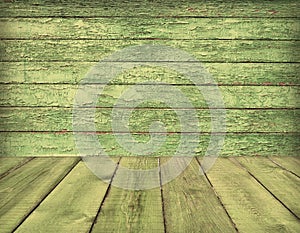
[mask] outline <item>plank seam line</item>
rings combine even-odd
[[[80,159],[76,159],[78,160],[75,160],[67,173],[51,188],[40,200],[23,218],[12,231],[13,232],[15,232],[26,220],[40,205],[56,188],[70,173],[77,165],[79,163]]]
[[[203,107],[197,107],[191,108],[185,107],[187,108],[179,107],[175,108],[157,107],[133,107],[135,108],[129,107],[120,107],[114,106],[116,107],[95,106],[91,107],[85,106],[81,107],[65,106],[41,106],[43,105],[37,106],[18,106],[12,105],[10,106],[0,105],[0,109],[25,109],[23,108],[32,109],[39,109],[44,108],[49,109],[47,108],[55,109],[53,108],[60,109],[88,109],[92,108],[101,109],[106,109],[110,110],[115,109],[119,109],[132,110],[130,109],[137,110],[166,110],[173,111],[174,109],[179,110],[212,110],[210,109],[217,110],[242,110],[240,111],[249,110],[254,110],[252,111],[261,110],[271,110],[269,111],[278,110],[300,110],[300,107],[288,107],[290,108],[284,107],[280,107],[276,108],[272,107],[258,108],[237,108],[233,107],[221,108],[211,107],[213,108]]]
[[[27,19],[50,18],[61,19],[68,18],[73,19],[82,18],[86,19],[105,18],[137,18],[137,19],[141,18],[143,19],[164,18],[168,19],[169,18],[182,18],[215,19],[269,19],[273,20],[292,19],[298,20],[300,17],[296,16],[242,16],[209,16],[187,15],[152,15],[142,14],[140,15],[131,15],[127,16],[113,15],[87,15],[89,16],[80,15],[28,15],[8,16],[2,15],[1,14],[0,19]],[[85,9],[87,8],[82,8]]]
[[[257,178],[256,178],[254,174],[252,174],[243,164],[239,162],[236,158],[232,157],[233,161],[234,159],[238,164],[238,165],[232,161],[231,162],[237,166],[239,165],[243,170],[244,170],[258,183],[274,198],[293,215],[296,219],[300,220],[300,218],[287,206],[274,194]]]
[[[161,62],[168,63],[201,63],[224,64],[265,64],[284,64],[282,65],[289,64],[296,65],[300,64],[300,60],[299,62],[295,61],[294,62],[290,61],[289,62],[283,61],[233,61],[217,61],[209,60],[211,61],[202,60],[194,61],[196,62],[190,61],[176,61],[172,60],[160,61],[149,61],[125,60],[101,60],[101,62],[112,63],[121,63],[119,62],[126,63],[140,63],[138,62],[149,63]],[[77,63],[98,63],[100,59],[98,60],[38,60],[26,59],[24,60],[0,60],[0,62],[5,63],[35,63],[50,63],[48,62],[55,63],[64,63],[68,62]]]
[[[279,41],[277,42],[283,41],[296,42],[300,41],[300,39],[296,38],[284,39],[286,38],[231,38],[191,38],[193,39],[187,38],[167,38],[145,37],[137,38],[139,37],[117,38],[92,38],[82,37],[78,38],[74,37],[75,38],[69,37],[65,38],[61,37],[39,38],[38,36],[36,37],[26,38],[22,37],[16,38],[4,37],[0,38],[0,41],[29,41],[33,40],[38,41],[65,41],[69,40],[76,41],[154,41],[152,40],[161,41]]]
[[[300,61],[255,61],[243,60],[239,61],[217,60],[199,60],[194,62],[192,61],[178,61],[170,60],[156,61],[152,61],[124,60],[101,60],[101,62],[112,63],[165,63],[202,63],[213,64],[217,63],[222,64],[300,64]],[[84,62],[89,63],[97,63],[100,61],[98,60],[65,60],[67,59],[57,60],[53,59],[47,60],[40,60],[33,58],[23,60],[25,59],[14,60],[10,59],[10,60],[0,60],[1,63],[19,63],[23,62],[34,63],[82,63]]]
[[[251,132],[247,131],[243,131],[221,132],[211,132],[207,131],[199,132],[194,132],[182,131],[184,132],[176,131],[172,131],[168,132],[151,132],[151,134],[160,135],[215,135],[272,135],[284,135],[299,136],[300,132],[296,131],[295,132],[291,131],[292,132],[276,131],[255,131]],[[88,135],[127,135],[128,133],[129,132],[121,131],[116,132],[110,131],[74,131],[70,130],[54,131],[14,131],[16,130],[6,131],[0,130],[0,133],[12,133],[45,134],[75,134],[73,133]],[[134,131],[129,133],[136,135],[149,135],[150,133],[146,131]]]
[[[161,171],[161,165],[160,156],[158,159],[159,173],[160,189],[161,198],[162,208],[163,221],[164,227],[164,233],[167,233],[167,226],[166,222],[165,207],[164,199],[163,190],[162,180]]]
[[[13,172],[17,170],[34,159],[34,157],[33,157],[26,159],[26,160],[19,163],[5,172],[4,171],[1,175],[0,173],[0,180],[2,179]]]
[[[105,194],[101,201],[100,205],[96,214],[88,232],[91,233],[93,230],[94,226],[97,222],[97,220],[99,216],[105,201],[108,196],[110,192],[113,180],[119,167],[120,162],[122,158],[121,156],[117,163],[116,167],[113,173],[108,186],[106,190]]]
[[[237,227],[235,222],[233,220],[226,208],[221,199],[221,198],[215,189],[212,183],[208,177],[201,164],[198,158],[196,157],[195,156],[197,163],[198,163],[201,170],[202,170],[203,174],[205,177],[210,186],[211,190],[212,189],[220,204],[224,210],[230,221],[233,227],[235,228],[236,232],[240,233],[239,232],[239,231]]]
[[[58,86],[62,85],[69,86],[99,86],[97,85],[104,86],[159,86],[192,87],[216,87],[220,86],[225,87],[279,87],[285,86],[290,87],[296,87],[300,86],[300,84],[292,83],[250,83],[246,84],[234,83],[215,83],[217,84],[209,83],[198,84],[182,83],[177,83],[179,84],[173,83],[158,83],[160,84],[154,83],[142,83],[144,84],[138,83],[114,83],[108,84],[99,82],[97,83],[91,83],[93,82],[86,83],[82,83],[78,82],[74,83],[70,82],[61,82],[57,83],[43,82],[30,82],[32,83],[26,82],[28,83],[20,82],[1,82],[0,80],[0,85],[7,86],[34,86],[38,85],[43,86]]]
[[[300,178],[300,176],[297,175],[297,174],[290,170],[286,168],[277,162],[272,159],[268,156],[267,158],[276,165],[282,169],[290,173],[299,178]]]

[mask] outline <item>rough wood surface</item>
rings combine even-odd
[[[300,68],[300,64],[296,63],[204,63],[203,65],[207,71],[211,74],[218,85],[300,85],[300,77],[298,71]],[[0,83],[6,83],[51,84],[78,84],[85,76],[90,69],[97,63],[93,62],[0,62]],[[173,71],[160,67],[154,67],[144,66],[129,70],[114,78],[112,84],[135,84],[139,82],[150,80],[154,80],[172,84],[191,84],[188,79]],[[102,82],[100,77],[99,82]]]
[[[252,17],[265,17],[269,18],[286,17],[299,17],[299,1],[295,0],[258,1],[254,0],[246,1],[241,0],[230,2],[225,0],[213,1],[193,1],[195,0],[182,1],[162,0],[151,2],[144,0],[138,0],[129,2],[120,0],[114,1],[96,1],[96,0],[83,2],[80,0],[70,2],[68,1],[59,2],[47,1],[33,1],[21,2],[8,0],[2,1],[0,6],[2,10],[0,13],[0,17],[37,17],[42,16],[53,17],[57,16],[62,17],[97,17],[101,16],[130,17],[180,17],[184,16],[191,17]]]
[[[100,213],[92,230],[94,232],[112,233],[117,232],[121,233],[126,232],[157,232],[164,233],[164,227],[160,189],[159,187],[148,190],[134,191],[120,188],[112,186],[108,195],[101,208]],[[132,169],[150,169],[158,166],[158,158],[147,158],[137,157],[135,158],[122,158],[119,166],[126,167]],[[124,183],[129,182],[136,182],[130,177],[121,177],[117,170],[115,177],[112,184],[114,185],[115,178]],[[157,172],[156,178],[159,182],[159,175]],[[149,182],[151,181],[144,180],[144,182]]]
[[[72,109],[66,108],[0,108],[0,131],[31,131],[36,132],[43,131],[59,131],[64,130],[69,131],[73,131],[73,118]],[[241,109],[235,110],[226,110],[226,132],[230,133],[233,132],[280,132],[284,133],[291,132],[300,132],[300,125],[296,123],[300,118],[300,110],[248,110]],[[174,110],[170,109],[145,109],[141,108],[133,111],[128,124],[130,132],[149,132],[150,125],[155,121],[161,121],[165,125],[167,132],[180,132],[182,131],[178,116]],[[97,131],[102,132],[112,132],[112,109],[96,109],[95,118],[90,122],[95,122]],[[185,117],[185,121],[190,121],[195,127],[195,131],[204,132],[211,132],[211,118],[210,111],[206,109],[197,109],[198,124],[193,123],[192,119]],[[191,110],[176,110],[182,114],[189,116]],[[89,131],[88,122],[87,123],[86,131]],[[156,132],[162,132],[158,128]]]
[[[17,168],[21,166],[30,160],[32,158],[22,158],[4,157],[0,157],[0,179],[10,172],[11,171],[15,169],[13,168]]]
[[[0,184],[0,218],[1,232],[11,232],[17,225],[23,221],[26,217],[60,181],[78,161],[78,158],[42,158],[40,159],[35,159],[31,161],[17,170],[1,179]]]
[[[219,89],[222,94],[225,107],[228,108],[294,108],[300,106],[300,87],[296,86],[291,86],[287,87],[281,86],[220,86]],[[73,107],[74,103],[74,98],[79,87],[75,85],[19,85],[11,84],[9,85],[0,85],[0,98],[1,106],[31,106],[29,107],[50,106]],[[120,97],[123,92],[131,87],[127,85],[110,85],[105,88],[99,97],[97,106],[106,107],[112,107],[117,100],[129,103],[135,101],[142,96],[137,92],[135,96],[129,97]],[[176,88],[183,93],[196,108],[207,108],[207,104],[199,89],[194,86],[176,86]],[[157,102],[146,102],[140,105],[140,107],[166,107],[166,104],[157,103]],[[157,85],[141,85],[144,94],[152,92],[157,89]],[[187,105],[180,100],[175,102],[171,95],[169,101],[179,107],[183,108]],[[94,92],[102,85],[89,85],[88,88]],[[212,99],[214,93],[209,91],[211,87],[205,87],[208,97],[210,92]],[[86,104],[82,101],[82,106],[90,106],[91,102],[87,99]]]
[[[55,40],[1,40],[0,47],[1,54],[0,61],[5,61],[9,62],[18,61],[70,61],[75,62],[90,61],[94,62],[102,59],[114,52],[129,46],[145,44],[159,44],[177,48],[187,52],[192,55],[200,61],[205,62],[300,62],[300,41],[277,41],[255,40],[164,40],[156,41],[150,40],[148,41],[142,40]],[[171,57],[163,61],[178,61],[178,57]]]
[[[32,155],[41,156],[50,155],[48,156],[72,155],[79,156],[78,151],[74,143],[74,137],[72,132],[62,132],[53,133],[51,132],[37,133],[26,133],[18,132],[0,133],[0,144],[1,146],[0,155],[5,156],[28,156]],[[225,143],[220,156],[235,156],[246,155],[250,156],[257,155],[267,156],[271,155],[286,156],[297,156],[300,150],[299,143],[299,134],[231,134],[227,133],[225,139]],[[117,143],[114,135],[110,134],[98,134],[99,141],[105,150],[109,155],[122,156],[132,156],[133,154],[122,147]],[[151,155],[156,156],[173,156],[178,147],[180,140],[180,135],[174,134],[167,135],[166,142],[156,152]],[[210,135],[200,135],[198,148],[195,149],[196,155],[204,156],[210,139]],[[145,143],[149,141],[150,135],[143,135],[137,134],[133,136],[136,141]],[[190,135],[191,139],[187,145],[187,153],[192,152],[189,148],[189,143],[193,143],[195,139],[195,135]],[[89,137],[87,134],[86,141],[88,147]],[[132,142],[126,141],[130,144]]]
[[[271,193],[279,199],[300,219],[300,205],[299,201],[300,185],[300,178],[299,178],[288,172],[283,170],[267,158],[260,158],[256,157],[246,158],[236,158],[246,169],[268,189]]]
[[[298,232],[300,228],[299,220],[293,215],[251,176],[237,164],[235,164],[231,161],[229,159],[219,158],[214,165],[213,168],[209,170],[207,174],[214,188],[221,199],[224,205],[240,232]]]
[[[186,170],[182,173],[177,178],[166,184],[162,187],[163,191],[165,216],[166,220],[166,228],[167,232],[174,233],[211,232],[235,232],[235,229],[217,197],[204,176],[200,174],[200,167],[195,158],[194,158]],[[165,158],[166,159],[161,159],[161,163],[165,162],[169,159]]]
[[[0,18],[0,38],[11,39],[147,39],[152,38],[159,39],[265,39],[274,40],[299,39],[300,20],[296,19],[277,19],[253,18],[249,19],[233,18],[158,18],[153,19],[147,18],[74,18]]]
[[[1,119],[0,130],[12,132],[1,132],[2,149],[1,153],[19,155],[23,152],[36,154],[77,154],[71,137],[72,125],[71,110],[73,106],[77,85],[96,62],[116,51],[131,45],[139,45],[148,43],[169,45],[184,50],[197,58],[214,77],[224,97],[225,107],[239,110],[229,110],[227,118],[227,133],[241,133],[246,135],[231,135],[224,149],[224,155],[252,154],[266,154],[267,150],[274,155],[296,155],[297,151],[299,109],[299,57],[299,1],[293,0],[259,1],[240,1],[230,2],[221,0],[217,1],[163,1],[147,2],[143,0],[126,2],[122,1],[79,1],[54,3],[50,1],[9,1],[0,2],[0,48],[1,52],[0,81],[0,105]],[[208,108],[204,100],[188,80],[170,69],[145,67],[135,68],[118,76],[112,83],[117,85],[108,87],[99,102],[99,106],[111,107],[121,92],[131,86],[125,85],[148,80],[169,82],[177,85],[189,97],[196,108]],[[168,110],[153,114],[154,110],[136,112],[130,123],[130,127],[133,132],[145,132],[153,119],[163,118],[171,132],[179,131],[179,126],[173,113]],[[110,131],[109,110],[97,111],[97,130],[102,132]],[[104,135],[104,142],[111,154],[125,153],[110,135]],[[209,132],[210,126],[207,110],[198,110],[202,131]],[[177,139],[171,138],[158,154],[165,153],[173,153]],[[163,109],[165,105],[149,103],[140,107],[159,107]],[[202,153],[208,142],[206,137],[197,153]],[[149,139],[148,135],[138,135],[139,140],[144,141]],[[242,137],[243,145],[238,147],[238,136]],[[174,56],[167,59],[173,62],[179,58]],[[252,148],[255,143],[265,148]],[[179,65],[191,65],[180,61]],[[237,152],[226,146],[231,145]],[[204,86],[209,83],[196,83]],[[268,135],[274,131],[276,135]],[[125,99],[130,102],[134,99]]]
[[[69,174],[41,204],[23,223],[17,230],[16,232],[88,232],[108,187],[108,184],[98,179],[86,166],[83,162],[80,162]]]
[[[300,177],[300,155],[299,157],[297,153],[296,156],[284,158],[278,157],[271,157],[272,162],[273,161],[280,166],[292,172]]]

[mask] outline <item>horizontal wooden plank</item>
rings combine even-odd
[[[212,75],[216,83],[220,85],[272,85],[300,85],[300,76],[298,71],[300,68],[300,64],[296,63],[204,63],[203,65],[208,72]],[[0,83],[25,83],[62,84],[78,84],[85,76],[91,67],[97,63],[91,62],[0,62]],[[113,79],[112,83],[117,84],[133,84],[144,81],[150,80],[154,80],[172,84],[191,84],[189,80],[178,73],[162,67],[152,67],[144,65],[124,72]],[[181,62],[180,66],[184,66]],[[101,82],[100,77],[98,82]]]
[[[129,39],[155,38],[172,39],[273,39],[299,39],[300,20],[296,19],[248,19],[226,18],[189,18],[185,19],[175,18],[157,18],[153,19],[149,18],[113,18],[53,18],[0,18],[0,38],[11,39]]]
[[[222,93],[224,104],[226,108],[294,108],[300,106],[300,100],[299,96],[300,90],[299,86],[270,86],[220,86],[219,89]],[[0,98],[1,106],[13,106],[17,107],[22,106],[32,107],[45,106],[50,106],[73,107],[74,103],[74,98],[78,89],[78,85],[12,85],[0,85]],[[138,91],[133,90],[134,96],[128,96],[120,97],[123,92],[133,86],[123,85],[108,85],[103,90],[98,99],[97,106],[106,107],[112,107],[118,99],[125,107],[136,102],[133,102],[139,100],[145,95],[164,90],[164,101],[173,103],[173,108],[183,108],[188,106],[183,100],[179,98],[174,102],[174,91],[167,86],[159,85],[140,85]],[[175,88],[188,98],[191,104],[196,108],[206,108],[207,104],[199,89],[194,86],[176,86]],[[166,105],[156,101],[141,103],[139,107],[166,107]],[[93,93],[99,92],[100,85],[87,85],[84,87]],[[210,91],[210,87],[205,87],[207,97],[214,99],[214,91]],[[81,106],[91,106],[90,99],[83,99]],[[217,102],[217,105],[210,107],[221,107]],[[169,98],[168,92],[171,93]],[[157,95],[163,95],[161,93]]]
[[[275,164],[267,158],[253,157],[244,157],[240,158],[236,158],[240,163],[274,195],[290,209],[294,214],[300,218],[300,205],[299,201],[300,185],[300,179],[292,174],[282,169]]]
[[[252,40],[162,40],[158,41],[148,40],[78,40],[12,40],[2,40],[0,44],[0,50],[2,55],[0,61],[80,61],[98,61],[114,52],[129,46],[147,44],[151,43],[164,45],[178,48],[189,53],[202,62],[208,61],[213,62],[300,62],[300,41],[282,41]],[[178,57],[176,54],[172,57],[168,57],[166,61],[178,61]],[[126,57],[127,61],[134,61],[136,57]]]
[[[216,192],[217,192],[229,214],[240,232],[276,232],[280,231],[287,232],[298,232],[300,228],[299,220],[294,216],[279,202],[252,177],[247,172],[237,165],[233,164],[229,159],[219,158],[211,169],[209,170],[207,174]]]
[[[87,168],[83,162],[80,162],[43,202],[39,206],[22,224],[17,230],[16,232],[88,232],[97,213],[99,207],[108,187],[108,184],[101,181]]]
[[[61,155],[71,155],[80,156],[74,142],[74,138],[72,133],[22,133],[18,132],[4,133],[0,133],[0,143],[1,147],[0,156],[31,156],[36,155],[40,156],[47,155],[52,156]],[[225,143],[220,156],[260,155],[265,156],[275,155],[280,156],[294,156],[299,154],[299,135],[281,134],[274,135],[270,134],[227,134],[225,138]],[[115,135],[107,134],[98,135],[99,141],[104,149],[109,155],[124,156],[128,156],[135,155],[122,147],[116,140]],[[165,143],[151,155],[156,156],[170,156],[174,155],[178,147],[180,140],[180,135],[175,134],[167,135]],[[204,156],[210,139],[210,135],[201,135],[199,139],[199,146],[195,149],[196,155]],[[185,146],[187,155],[193,153],[191,144],[195,143],[195,135],[191,135]],[[136,141],[145,143],[149,141],[150,135],[135,135],[132,136]],[[84,142],[89,148],[89,141],[90,137],[88,133]],[[124,140],[127,145],[131,146],[133,141]]]
[[[220,16],[235,17],[298,17],[299,1],[294,0],[258,1],[253,0],[245,2],[241,0],[230,2],[224,0],[218,1],[175,1],[169,0],[165,1],[161,0],[152,2],[141,0],[126,2],[120,0],[112,2],[110,1],[92,1],[84,2],[77,0],[71,3],[67,1],[56,3],[52,1],[40,1],[15,2],[17,1],[3,1],[0,6],[2,10],[0,16],[10,17],[27,16],[83,16],[87,17],[96,16],[142,16],[140,17],[151,16],[167,17],[174,16],[185,16],[216,17]]]
[[[119,188],[114,186],[114,182],[117,180],[120,185],[120,181],[124,186],[130,182],[142,184],[148,182],[152,182],[149,180],[142,180],[140,179],[136,180],[131,175],[127,176],[118,169],[115,176],[109,193],[103,204],[95,224],[91,232],[101,232],[105,233],[124,232],[153,232],[164,233],[164,226],[162,208],[162,202],[159,187],[147,190],[136,190],[136,191]],[[140,157],[133,157],[131,158],[121,158],[120,165],[131,169],[150,169],[158,166],[158,158]],[[152,177],[159,183],[159,175],[157,171],[156,176]]]
[[[271,157],[270,159],[276,164],[285,169],[286,169],[291,172],[299,176],[300,178],[300,159],[299,152],[296,156],[284,158],[285,157]]]
[[[0,108],[0,131],[60,131],[64,130],[69,131],[73,131],[73,111],[69,108]],[[238,110],[232,110],[230,109],[226,111],[226,132],[300,132],[300,126],[298,122],[300,118],[300,110]],[[146,109],[140,108],[133,111],[128,122],[128,127],[131,132],[149,132],[150,125],[155,121],[160,121],[165,125],[167,132],[182,132],[181,125],[177,113],[171,109]],[[194,114],[189,110],[179,109],[178,111],[185,121],[195,126],[195,131],[204,132],[211,132],[211,115],[209,110],[205,109],[196,110],[198,119],[196,123],[190,116]],[[112,109],[97,109],[95,115],[94,119],[83,119],[81,124],[86,124],[86,128],[82,127],[84,131],[89,131],[91,122],[95,122],[97,131],[106,132],[112,132],[112,114]],[[223,114],[223,110],[216,114],[218,115]],[[88,109],[82,109],[82,112],[86,112]],[[118,114],[117,119],[122,118]],[[159,128],[156,132],[162,132]]]
[[[0,182],[0,203],[1,207],[0,212],[0,223],[2,232],[12,232],[14,228],[18,226],[23,220],[43,199],[61,180],[77,162],[79,158],[39,158],[31,161],[14,172],[4,177]]]
[[[163,191],[165,216],[166,222],[166,228],[167,232],[177,233],[188,232],[198,232],[201,228],[201,232],[235,232],[235,229],[225,211],[218,200],[217,197],[207,181],[205,180],[205,176],[200,175],[199,165],[194,158],[191,163],[181,175],[176,178],[162,187]],[[163,158],[161,163],[162,163],[168,160]],[[167,174],[170,171],[166,171]]]

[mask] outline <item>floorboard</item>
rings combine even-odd
[[[232,219],[235,223],[240,232],[299,232],[300,228],[299,220],[292,214],[279,202],[246,171],[236,162],[235,164],[231,159],[219,158],[214,165],[212,169],[208,171],[207,175],[217,193],[220,197],[224,205]]]
[[[300,177],[300,156],[292,156],[288,157],[270,157],[271,160],[281,167],[288,170],[289,171],[293,173],[299,177]]]
[[[115,176],[112,184],[113,184],[108,195],[101,208],[100,213],[92,230],[92,232],[101,232],[106,233],[113,232],[111,233],[118,232],[122,233],[125,232],[164,232],[164,226],[160,191],[159,187],[148,190],[136,190],[136,191],[119,188],[114,186],[114,181],[125,183],[130,181],[134,186],[135,182],[133,177],[128,177],[119,171],[118,169]],[[158,158],[127,158],[123,157],[120,162],[120,166],[127,167],[131,169],[148,169],[157,167],[158,163]],[[154,178],[159,182],[159,176],[158,172]]]
[[[24,164],[30,161],[32,158],[21,157],[17,158],[13,157],[0,157],[0,179],[14,170],[20,167]]]
[[[88,232],[93,222],[99,207],[108,187],[108,184],[101,181],[89,170],[83,162],[80,162],[46,199],[41,204],[24,222],[17,230],[16,232]]]
[[[208,232],[234,232],[236,231],[229,217],[226,213],[213,190],[210,186],[205,177],[206,176],[200,174],[200,167],[195,158],[185,171],[179,176],[177,178],[166,184],[162,187],[163,191],[166,221],[166,230],[170,233],[185,233]],[[167,161],[167,158],[161,158],[162,163]]]
[[[78,162],[78,158],[40,158],[38,159],[34,159],[25,165],[6,176],[0,181],[0,223],[2,232],[10,232],[20,224],[40,203],[74,166]]]
[[[243,157],[239,158],[234,158],[243,166],[267,189],[277,198],[294,214],[300,219],[300,204],[299,200],[300,188],[300,179],[289,172],[280,168],[275,164],[267,158],[249,157]]]

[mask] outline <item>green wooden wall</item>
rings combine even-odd
[[[1,50],[0,71],[0,156],[45,155],[77,155],[72,129],[72,108],[78,84],[93,65],[106,56],[130,45],[153,44],[162,44],[182,49],[197,58],[213,76],[223,94],[224,102],[227,109],[227,129],[225,143],[222,156],[258,155],[299,156],[300,80],[299,72],[300,64],[300,19],[299,15],[300,2],[296,0],[249,1],[198,1],[194,0],[180,1],[86,1],[60,2],[32,0],[26,1],[7,1],[0,2],[0,46]],[[144,66],[130,70],[117,77],[105,90],[99,101],[95,119],[99,139],[110,155],[131,155],[117,143],[112,133],[110,114],[114,103],[122,91],[139,81],[154,80],[170,83],[187,95],[195,106],[200,120],[201,135],[197,155],[204,155],[210,136],[210,117],[207,105],[196,88],[186,78],[169,69]],[[171,155],[176,149],[180,140],[180,125],[174,111],[161,104],[155,103],[147,103],[135,110],[130,122],[131,132],[138,141],[145,142],[149,139],[148,128],[153,120],[160,119],[165,123],[169,132],[166,143],[153,155],[159,156]]]

